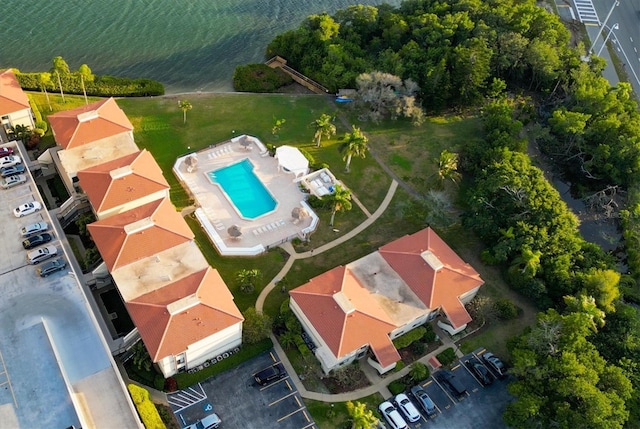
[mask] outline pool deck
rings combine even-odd
[[[293,174],[279,171],[277,160],[269,156],[263,144],[257,138],[247,137],[246,145],[241,144],[243,135],[212,146],[206,149],[178,158],[174,166],[174,172],[195,200],[197,208],[195,214],[222,255],[247,256],[256,255],[295,237],[305,238],[317,227],[318,218],[304,201],[306,196],[301,192]],[[252,220],[242,218],[220,188],[211,182],[207,173],[240,161],[248,158],[254,166],[254,172],[276,200],[278,205],[274,211]],[[295,207],[304,207],[311,216],[298,220],[292,218],[292,212]],[[236,239],[230,236],[227,230],[234,225],[240,227],[242,235]],[[186,160],[193,156],[198,161]],[[189,168],[189,161],[196,168]]]

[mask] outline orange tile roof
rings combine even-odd
[[[194,235],[184,220],[176,210],[168,198],[164,198],[90,224],[88,228],[95,243],[109,270],[113,271],[119,267],[137,261],[193,239]]]
[[[380,254],[425,304],[430,309],[442,308],[454,328],[459,327],[472,320],[458,297],[480,286],[484,283],[477,272],[470,265],[464,262],[430,227],[413,234],[405,236],[378,249]]]
[[[56,142],[65,149],[73,148],[122,133],[132,131],[133,127],[123,111],[119,107],[113,97],[77,108],[56,113],[48,117]]]
[[[217,271],[207,266],[206,269],[193,273],[162,288],[141,296],[127,303],[127,308],[153,361],[156,362],[167,356],[179,354],[186,351],[188,346],[217,333],[224,329],[242,322],[244,318],[233,301],[233,297]]]
[[[90,199],[95,211],[99,213],[161,191],[169,189],[169,185],[163,176],[160,168],[152,156],[146,149],[78,172],[79,181],[82,188]]]
[[[304,313],[335,356],[340,358],[368,344],[379,362],[384,368],[398,361],[400,357],[388,335],[392,331],[397,327],[378,303],[350,272],[348,268],[341,266],[320,275],[290,292],[291,297]]]
[[[2,116],[30,108],[28,97],[21,88],[12,70],[8,69],[0,73],[0,115]]]

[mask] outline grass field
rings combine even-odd
[[[345,401],[331,404],[319,401],[311,400],[304,400],[307,408],[319,428],[326,429],[337,429],[347,427],[345,424],[348,420],[348,415]],[[385,399],[379,394],[374,394],[367,397],[359,399],[358,402],[362,402],[367,405],[367,409],[372,410],[379,419],[380,417],[376,407]]]
[[[171,199],[179,209],[192,203],[170,170],[176,157],[245,133],[260,138],[264,143],[276,145],[286,144],[303,148],[313,156],[317,166],[325,164],[349,187],[370,213],[375,211],[388,191],[391,179],[371,155],[353,159],[350,173],[345,173],[340,137],[348,130],[347,124],[354,123],[361,128],[369,138],[369,144],[395,173],[421,194],[441,185],[436,182],[438,156],[443,149],[458,152],[464,143],[482,137],[481,121],[475,115],[430,117],[420,128],[403,121],[388,121],[378,124],[359,122],[356,114],[347,107],[335,105],[329,98],[321,96],[228,94],[191,94],[185,98],[193,105],[184,124],[177,96],[117,100],[134,126],[136,144],[151,151],[171,186]],[[399,188],[392,202],[381,218],[355,238],[313,258],[296,261],[286,277],[287,288],[291,289],[336,266],[346,264],[375,250],[383,244],[425,227],[425,220],[406,212],[411,197]],[[485,346],[504,356],[506,352],[505,340],[533,322],[536,311],[530,304],[508,288],[497,269],[484,266],[479,259],[481,246],[475,238],[456,224],[451,228],[438,231],[453,248],[479,271],[486,283],[480,293],[490,296],[506,296],[524,310],[523,316],[515,321],[492,326],[481,334],[462,342],[463,349]],[[241,311],[253,305],[260,291],[275,275],[286,261],[286,254],[276,249],[254,258],[223,258],[219,256],[195,220],[188,217],[188,222],[204,255],[212,266],[218,269],[230,288]],[[328,227],[329,210],[319,211],[320,225],[308,243],[299,246],[300,250],[308,250],[329,242],[351,230],[367,217],[354,203],[352,211],[337,213],[335,228]],[[337,135],[322,142],[322,147],[315,147],[311,123],[323,113],[343,115],[348,121],[335,120]],[[236,272],[257,267],[263,275],[254,292],[246,295],[240,291],[235,280]],[[84,98],[76,96],[66,96],[66,103],[62,103],[59,95],[51,94],[53,112],[84,105]],[[265,302],[265,311],[274,317],[286,296],[277,287]],[[49,110],[43,93],[31,93],[31,97],[45,117]],[[310,404],[311,413],[322,415],[331,411],[323,404]],[[287,120],[281,130],[274,136],[271,131],[275,118]],[[452,200],[456,200],[459,189],[455,186],[446,186]]]

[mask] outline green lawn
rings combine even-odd
[[[345,402],[331,403],[333,404],[307,399],[304,401],[317,426],[323,429],[337,429],[346,427],[345,424],[348,420],[348,416]],[[372,410],[379,419],[380,417],[376,407],[385,399],[378,393],[360,399],[356,402],[363,402],[367,405],[367,409]]]

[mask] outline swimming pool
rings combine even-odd
[[[253,171],[254,166],[247,158],[239,162],[207,173],[207,175],[212,182],[219,185],[226,196],[242,217],[250,219],[255,219],[274,210],[277,205],[276,201],[258,178]]]

